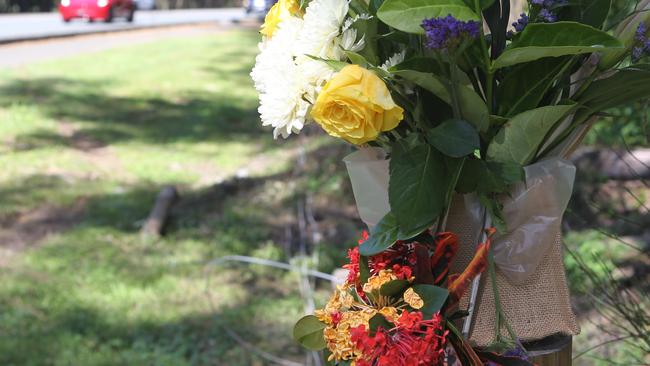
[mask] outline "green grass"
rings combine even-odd
[[[264,361],[241,347],[225,334],[222,325],[236,329],[246,340],[266,351],[300,360],[302,352],[291,340],[289,330],[302,311],[295,275],[271,269],[231,265],[206,271],[204,261],[227,254],[249,254],[283,260],[288,259],[279,242],[285,233],[282,216],[293,215],[293,189],[288,180],[265,178],[291,168],[288,152],[295,149],[295,142],[277,143],[259,125],[256,96],[248,76],[256,51],[257,33],[243,31],[163,41],[80,56],[4,71],[0,79],[0,224],[12,229],[14,222],[46,208],[53,209],[52,220],[81,204],[83,213],[72,223],[17,249],[4,242],[10,255],[0,263],[0,365],[264,365]],[[141,238],[138,229],[163,184],[176,184],[185,195],[165,239],[155,242]],[[229,195],[215,194],[208,186],[227,178],[243,167],[261,178],[252,188]],[[326,169],[303,184],[312,189],[339,193],[340,188]],[[318,141],[309,144],[311,150],[323,145]],[[334,263],[325,261],[321,266],[331,267]],[[344,253],[327,246],[328,251]]]

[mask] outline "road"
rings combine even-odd
[[[78,36],[0,44],[0,69],[18,67],[38,62],[64,58],[79,54],[97,52],[118,47],[129,46],[156,41],[162,39],[194,37],[204,35],[216,35],[228,29],[239,29],[240,25],[223,26],[217,23],[198,23],[189,25],[173,25],[161,27],[94,34],[86,34]]]
[[[116,30],[138,29],[159,26],[209,22],[215,22],[224,23],[242,20],[246,15],[242,8],[225,8],[223,9],[202,9],[159,11],[137,11],[134,23],[128,23],[119,19],[110,24],[98,22],[90,23],[79,20],[64,24],[58,13],[14,14],[0,15],[0,44],[14,41],[44,38],[69,35],[86,34]]]

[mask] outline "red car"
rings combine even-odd
[[[74,18],[84,18],[91,22],[100,19],[106,22],[110,22],[116,17],[123,17],[129,22],[133,21],[136,5],[134,0],[61,0],[58,9],[64,21],[67,22]]]

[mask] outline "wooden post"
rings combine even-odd
[[[525,346],[532,358],[531,361],[538,366],[572,366],[572,336],[551,336],[539,341],[531,343]]]

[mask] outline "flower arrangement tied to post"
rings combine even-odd
[[[500,365],[529,364],[523,342],[554,333],[575,334],[575,325],[531,331],[530,326],[508,322],[516,310],[500,298],[504,286],[549,286],[532,280],[551,270],[540,258],[552,257],[561,217],[572,188],[574,168],[564,161],[604,110],[650,96],[649,32],[650,0],[644,0],[610,32],[603,30],[611,1],[533,0],[519,19],[509,19],[510,0],[280,0],[267,15],[252,77],[260,99],[261,124],[272,127],[274,138],[298,134],[308,122],[317,124],[330,135],[348,142],[379,163],[376,177],[366,168],[362,180],[357,180],[355,167],[372,161],[350,158],[348,166],[360,213],[383,217],[373,224],[367,237],[349,253],[348,278],[321,310],[298,321],[293,336],[308,349],[323,349],[332,364],[364,366],[395,365]],[[468,214],[461,224],[473,228],[463,235],[451,232],[460,196]],[[374,196],[361,193],[363,180],[375,179]],[[477,330],[487,317],[495,323],[489,337]],[[539,232],[530,228],[549,214],[551,218]],[[555,285],[563,288],[558,296],[567,293],[563,274]],[[483,307],[474,314],[476,299],[483,299]],[[486,317],[486,299],[492,304]]]

